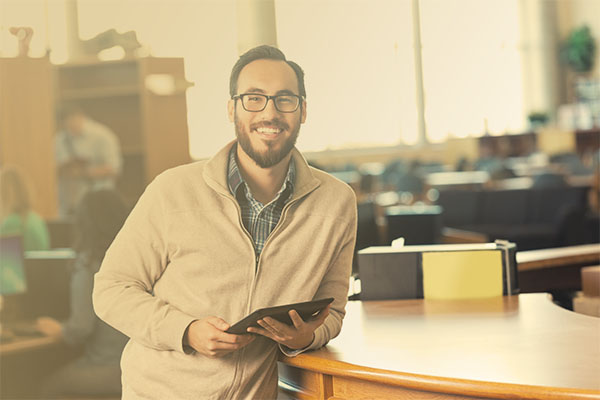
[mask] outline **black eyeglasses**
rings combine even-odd
[[[246,93],[244,94],[240,94],[232,97],[232,99],[240,99],[244,110],[251,112],[258,112],[263,111],[266,107],[270,98],[273,102],[277,111],[284,113],[290,113],[295,112],[298,108],[303,97],[293,94],[276,95],[272,96],[260,94]]]

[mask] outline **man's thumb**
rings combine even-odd
[[[229,329],[230,325],[222,319],[218,317],[212,317],[208,319],[208,322],[216,328],[223,331]]]

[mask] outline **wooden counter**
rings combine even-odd
[[[572,291],[581,290],[581,267],[600,264],[600,243],[565,247],[517,252],[518,276],[521,293],[538,292],[552,292],[563,290]]]
[[[312,399],[387,399],[392,398],[433,399],[497,398],[510,399],[600,399],[600,319],[577,314],[554,305],[547,294],[523,294],[518,296],[468,301],[396,300],[368,302],[349,302],[342,332],[324,348],[292,358],[282,357],[280,364],[280,379],[287,392],[299,398]]]
[[[558,248],[545,249],[517,252],[517,259],[519,272],[539,269],[554,268],[572,265],[582,265],[580,264],[592,265],[600,263],[600,244],[588,244],[582,245]]]

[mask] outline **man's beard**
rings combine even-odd
[[[261,152],[253,148],[249,133],[244,126],[240,123],[236,114],[234,119],[236,135],[239,144],[245,153],[261,168],[269,168],[275,165],[284,159],[294,147],[300,130],[300,124],[292,128],[290,137],[284,142],[282,147],[278,150],[274,148],[275,143],[268,141],[264,142],[268,148],[265,152]],[[285,122],[277,120],[254,124],[250,125],[250,132],[258,127],[276,127],[282,129],[289,129],[289,127]]]

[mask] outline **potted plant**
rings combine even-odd
[[[563,45],[561,51],[562,60],[577,73],[586,73],[592,70],[594,65],[596,48],[596,44],[588,26],[584,25],[572,31]]]
[[[534,131],[537,129],[546,125],[549,119],[548,113],[540,111],[533,111],[528,114],[528,118],[530,127],[530,129]]]
[[[600,79],[594,78],[593,73],[597,47],[595,40],[588,26],[584,25],[573,30],[562,45],[560,54],[562,61],[576,74],[570,80],[572,80],[571,86],[574,91],[574,97],[568,96],[575,101],[577,108],[572,111],[577,114],[574,118],[574,125],[579,128],[584,129],[588,129],[593,125],[600,125]]]

